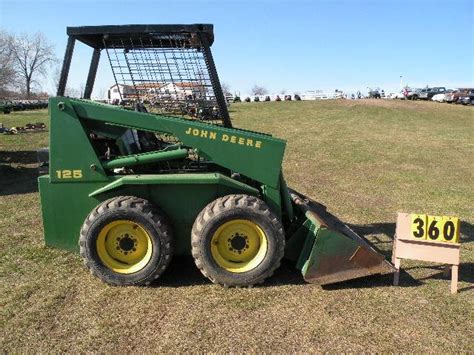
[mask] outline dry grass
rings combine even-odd
[[[401,351],[426,352],[473,352],[472,335],[474,331],[473,265],[474,199],[472,188],[474,180],[474,108],[419,102],[345,101],[237,104],[231,107],[236,126],[270,132],[289,140],[284,168],[289,185],[324,203],[337,215],[389,253],[397,210],[458,215],[464,220],[460,292],[456,297],[449,294],[449,282],[442,278],[442,267],[420,262],[406,262],[400,288],[390,287],[391,276],[377,276],[323,288],[303,283],[291,266],[286,264],[263,286],[250,289],[225,289],[211,284],[199,274],[190,258],[175,258],[170,268],[153,288],[116,288],[107,286],[90,276],[82,266],[78,256],[43,246],[38,193],[35,186],[35,149],[47,145],[47,133],[0,136],[0,269],[1,285],[0,308],[0,350],[8,352],[98,351],[103,352],[194,352],[203,351],[222,352]],[[46,119],[46,111],[1,116],[0,121],[8,126]]]

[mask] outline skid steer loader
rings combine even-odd
[[[210,49],[214,39],[213,26],[206,24],[186,25],[142,25],[67,27],[68,41],[57,96],[49,100],[50,126],[49,174],[40,176],[39,183],[46,245],[79,252],[91,274],[112,285],[147,285],[162,275],[175,255],[192,254],[197,267],[212,282],[226,286],[248,286],[260,283],[273,274],[283,257],[293,260],[306,281],[322,285],[369,275],[394,271],[393,267],[373,246],[328,212],[324,206],[287,187],[282,171],[285,142],[268,134],[233,128]],[[91,47],[93,51],[83,99],[64,97],[72,57],[76,40]],[[106,54],[115,83],[109,91],[108,104],[90,101],[101,53]]]

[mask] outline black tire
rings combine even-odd
[[[80,252],[86,267],[90,270],[91,274],[99,278],[106,283],[117,286],[140,285],[148,285],[160,276],[166,269],[171,261],[173,250],[173,241],[171,229],[164,214],[147,200],[132,196],[120,196],[107,200],[92,210],[85,220],[81,229],[79,242]],[[147,258],[148,260],[144,266],[138,270],[131,273],[116,272],[106,265],[99,255],[97,242],[100,232],[116,221],[126,221],[133,225],[133,229],[145,230],[148,242],[147,247],[151,242],[151,250]],[[137,242],[136,238],[131,235],[132,241]],[[126,253],[131,252],[129,246]],[[109,235],[105,235],[106,242]],[[123,239],[128,238],[126,233]],[[118,251],[120,242],[117,242]]]
[[[256,197],[240,194],[238,195],[228,195],[217,199],[207,205],[196,218],[192,230],[192,254],[199,270],[212,282],[226,287],[237,286],[250,286],[261,283],[267,278],[271,276],[278,267],[284,254],[285,240],[283,228],[278,218],[263,201]],[[259,263],[249,270],[244,272],[237,272],[229,271],[218,264],[211,251],[211,242],[220,227],[229,222],[236,223],[240,220],[244,220],[258,226],[259,230],[264,233],[265,243],[265,249],[261,255],[262,259]],[[238,232],[231,237],[234,239]],[[227,239],[230,247],[231,240]],[[244,248],[250,248],[248,244]]]

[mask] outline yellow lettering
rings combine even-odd
[[[241,136],[238,140],[238,144],[243,145],[245,144],[245,139],[242,137]]]
[[[73,170],[73,178],[82,178],[82,171],[80,170]]]
[[[71,178],[75,179],[79,179],[83,177],[82,170],[57,170],[56,173],[57,178],[60,179],[71,179]]]
[[[204,130],[201,130],[201,132],[200,136],[204,138],[207,138],[208,134],[208,131]]]
[[[192,133],[194,136],[198,136],[199,134],[199,130],[198,129],[194,129],[193,128]]]
[[[192,134],[191,133],[191,130],[193,129],[189,128],[184,132],[188,135]]]
[[[255,148],[261,148],[262,144],[262,142],[260,141],[256,141],[255,144]]]
[[[217,136],[216,133],[217,132],[210,132],[209,137],[209,139],[214,139],[215,140]]]
[[[231,136],[230,141],[232,143],[236,143],[236,136]]]
[[[253,147],[253,140],[251,139],[247,139],[246,145],[249,146]]]
[[[229,136],[225,134],[223,134],[222,137],[222,141],[226,142],[229,141]]]

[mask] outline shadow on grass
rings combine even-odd
[[[154,286],[159,287],[170,287],[175,288],[211,284],[211,283],[197,268],[192,257],[190,256],[175,256],[168,269]],[[282,264],[272,277],[266,280],[264,284],[257,286],[260,287],[269,287],[281,285],[296,285],[305,284],[300,272],[287,260],[283,260]]]
[[[38,162],[37,157],[37,151],[0,151],[0,164],[23,164],[21,165],[29,164],[33,164]]]
[[[427,269],[437,271],[436,273],[417,279],[421,281],[432,279],[439,280],[450,280],[451,276],[450,274],[445,272],[445,265],[425,265],[423,266],[416,266],[405,268],[403,269],[406,270]],[[474,263],[467,262],[466,264],[461,262],[459,266],[459,281],[466,282],[472,285],[459,289],[458,288],[458,292],[468,291],[466,290],[474,289]]]
[[[0,196],[22,194],[34,192],[38,192],[38,186],[37,182],[38,174],[38,164],[36,151],[0,151]]]
[[[152,285],[156,287],[169,287],[173,288],[186,287],[209,284],[211,283],[197,268],[191,256],[179,256],[174,258],[165,274],[160,277],[159,281]],[[300,271],[295,268],[291,262],[283,259],[281,267],[277,269],[272,277],[266,280],[263,284],[256,286],[261,288],[288,285],[300,285],[307,284],[304,280]],[[387,286],[391,286],[393,278],[389,275],[374,275],[372,276],[331,285],[323,286],[324,289],[331,290],[346,288],[363,288]],[[401,281],[404,281],[403,287],[416,286],[421,284],[413,279],[407,274],[402,271]]]
[[[210,284],[212,283],[197,269],[191,256],[176,256],[167,271],[154,286],[167,287],[183,287]],[[422,285],[426,279],[447,279],[443,274],[445,266],[439,265],[431,266],[418,266],[407,268],[402,268],[400,274],[400,287],[414,287]],[[322,286],[324,290],[354,289],[378,287],[391,287],[393,283],[393,274],[385,274],[383,275],[374,275],[329,285]],[[274,275],[257,287],[270,287],[282,285],[299,285],[307,283],[303,280],[301,272],[294,267],[293,263],[287,260],[283,260],[279,269],[275,271]],[[363,237],[383,234],[392,240],[395,232],[395,223],[379,223],[367,225],[350,225],[350,228]],[[474,263],[461,263],[459,275],[459,280],[470,283],[474,282]],[[421,279],[414,279],[407,271],[417,268],[430,268],[436,270],[441,270],[440,272]],[[472,232],[474,228],[472,224],[465,222],[461,222],[461,230],[463,235],[462,240],[463,243],[474,241]],[[385,255],[387,259],[391,260],[391,248],[380,251]],[[375,244],[382,243],[384,244],[393,242],[375,238]],[[461,292],[472,288],[472,285],[458,290]]]

